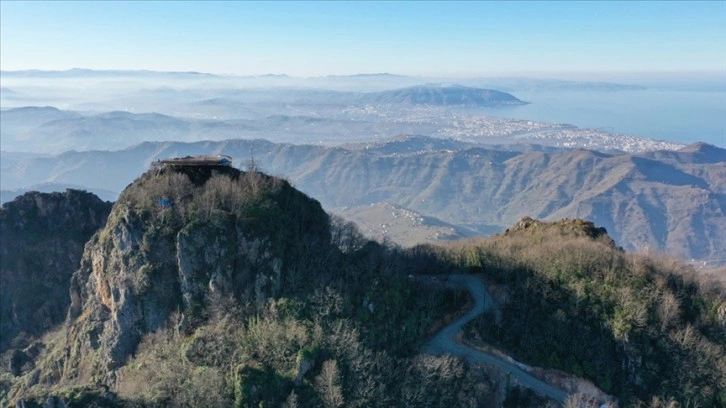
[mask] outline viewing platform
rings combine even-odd
[[[188,167],[205,166],[224,166],[231,167],[233,158],[226,155],[205,156],[201,155],[199,156],[187,156],[179,158],[174,158],[163,160],[158,160],[152,164],[153,167],[182,166]]]

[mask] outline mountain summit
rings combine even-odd
[[[87,246],[80,267],[71,280],[71,303],[68,314],[69,342],[68,359],[65,363],[64,378],[88,379],[119,367],[135,350],[143,335],[163,327],[173,312],[180,312],[187,323],[203,318],[209,310],[223,308],[225,303],[265,302],[268,298],[275,297],[297,285],[290,269],[302,259],[311,259],[330,243],[329,221],[320,204],[294,189],[285,181],[256,172],[241,172],[229,166],[166,166],[149,171],[126,188],[111,211],[106,227],[93,237]]]

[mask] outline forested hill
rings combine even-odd
[[[581,220],[565,220],[549,223],[524,218],[500,237],[453,246],[453,253],[473,270],[480,271],[486,276],[498,307],[470,324],[465,335],[474,345],[483,343],[499,347],[516,359],[536,366],[556,368],[591,380],[609,394],[618,396],[621,407],[640,406],[637,401],[644,401],[652,407],[679,406],[726,407],[726,291],[724,286],[672,259],[625,253],[614,244],[601,228]]]

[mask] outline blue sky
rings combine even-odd
[[[0,6],[0,66],[3,70],[88,68],[97,69],[140,69],[241,74],[285,73],[298,76],[387,72],[420,75],[471,75],[560,73],[719,71],[726,74],[726,1],[692,2],[396,2],[218,2],[31,2],[1,1]]]

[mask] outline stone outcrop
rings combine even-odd
[[[504,232],[504,236],[518,236],[533,235],[537,234],[544,237],[554,238],[558,236],[577,237],[585,237],[602,242],[612,247],[616,247],[615,241],[609,236],[607,230],[603,227],[597,227],[593,222],[581,219],[563,219],[558,221],[550,222],[537,220],[530,217],[524,217],[513,226]]]
[[[70,301],[68,294],[72,274],[78,267],[83,254],[84,246],[91,236],[104,225],[112,205],[87,192],[70,189],[64,192],[49,193],[29,192],[3,205],[0,211],[0,255],[2,259],[0,266],[0,353],[9,347],[26,348],[30,339],[64,320]]]

